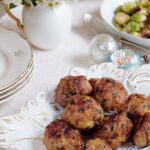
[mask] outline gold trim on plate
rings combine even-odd
[[[17,77],[15,78],[17,79],[15,79],[11,82],[4,86],[0,86],[0,91],[4,90],[8,87],[13,86],[11,85],[15,83],[13,82],[15,82],[21,78],[25,75],[32,62],[32,60],[34,64],[33,50],[31,45],[28,40],[21,37],[22,36],[12,30],[7,28],[8,27],[5,27],[1,25],[0,26],[1,27],[9,31],[16,33],[20,38],[26,42],[27,42],[28,46],[29,45],[31,52],[31,58],[27,66],[27,67],[23,73]]]

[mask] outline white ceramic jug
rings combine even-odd
[[[51,8],[47,6],[28,7],[24,6],[22,15],[23,21],[23,25],[21,25],[19,20],[15,17],[11,13],[8,8],[7,9],[5,5],[5,9],[10,16],[11,17],[17,22],[18,26],[24,33],[27,38],[31,44],[38,48],[43,49],[49,50],[54,49],[57,47],[66,39],[71,27],[71,22],[72,14],[70,5],[66,3],[63,3],[53,8]]]

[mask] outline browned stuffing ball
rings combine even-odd
[[[63,78],[62,78],[57,87],[56,92],[56,102],[62,106],[63,107],[64,107],[68,104],[69,100],[70,97],[78,94],[79,95],[87,95],[91,94],[92,90],[92,88],[89,82],[86,78],[85,76],[67,76]]]
[[[140,121],[137,126],[136,129],[133,140],[136,145],[141,148],[148,146],[150,146],[150,114],[148,113],[147,112],[141,120],[140,118]]]
[[[62,115],[62,119],[65,121],[69,123],[76,128],[84,130],[84,129],[88,129],[92,128],[96,124],[103,119],[104,113],[102,108],[92,97],[86,96],[77,95],[72,97],[70,102],[66,107]]]
[[[105,118],[102,125],[101,125],[95,129],[94,136],[95,138],[98,137],[102,139],[104,139],[111,145],[112,149],[116,150],[119,147],[124,143],[126,142],[130,134],[132,129],[133,129],[133,124],[131,120],[127,118],[126,114],[124,113],[122,113],[122,114],[110,116]]]
[[[112,150],[112,149],[108,143],[106,141],[99,138],[95,138],[97,139],[92,139],[87,141],[85,150]]]
[[[141,94],[133,94],[131,95],[130,95],[128,99],[128,103],[127,103],[125,111],[129,114],[133,116],[138,117],[144,116],[145,113],[150,113],[150,99],[147,97]]]
[[[126,90],[122,84],[115,80],[111,78],[104,78],[100,79],[91,79],[90,82],[93,88],[93,95],[96,100],[101,104],[105,111],[115,111],[119,112],[123,110],[125,104],[128,97],[128,94]]]
[[[46,130],[44,135],[44,139],[43,141],[47,149],[48,150],[82,150],[83,143],[82,138],[80,132],[76,129],[71,128],[68,124],[60,120],[56,120],[46,127]]]

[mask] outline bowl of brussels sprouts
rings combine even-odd
[[[122,37],[130,41],[143,46],[150,48],[150,0],[104,0],[100,8],[100,14],[102,18],[109,28],[111,28],[118,34]]]

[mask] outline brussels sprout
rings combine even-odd
[[[145,15],[141,13],[136,13],[132,15],[131,20],[139,23],[146,21],[147,19],[146,15]]]
[[[117,9],[115,10],[115,14],[119,12],[120,12],[124,11],[122,10],[122,6],[121,6],[117,7]]]
[[[140,0],[139,5],[141,8],[146,8],[150,6],[150,1],[148,0]]]
[[[146,24],[144,23],[146,22],[142,22],[141,24],[140,22],[140,28],[144,28]]]
[[[116,23],[114,23],[115,27],[119,29],[120,30],[124,29],[123,28],[123,25],[120,25]]]
[[[138,12],[138,13],[148,16],[149,14],[148,13],[148,9],[146,8],[141,8]]]
[[[140,24],[136,22],[132,21],[128,23],[126,27],[128,32],[130,33],[131,32],[139,32],[140,30]]]
[[[116,14],[114,18],[115,22],[120,25],[124,25],[129,22],[131,17],[128,15],[122,12],[120,12]]]
[[[133,14],[138,8],[138,6],[136,2],[127,2],[129,3],[125,3],[122,7],[123,11],[128,14]]]
[[[141,37],[141,34],[138,32],[132,32],[128,33],[130,34],[137,37]]]

